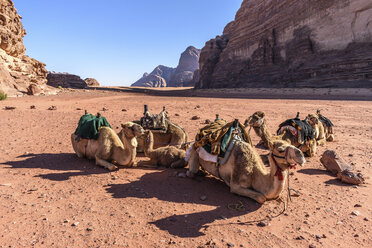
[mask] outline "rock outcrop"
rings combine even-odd
[[[99,82],[95,79],[93,78],[87,78],[84,80],[88,87],[91,87],[100,86]]]
[[[182,53],[177,68],[168,67],[161,65],[157,67],[149,74],[145,73],[141,79],[132,84],[132,86],[149,87],[169,87],[190,86],[194,86],[194,72],[198,69],[199,65],[198,59],[199,61],[200,50],[192,46],[190,46]]]
[[[304,0],[244,0],[233,22],[227,25],[223,34],[207,42],[200,55],[199,74],[200,78],[194,87],[199,88],[244,87],[372,87],[372,3],[368,0],[330,0],[326,1],[318,0],[314,1]]]
[[[12,1],[10,0],[0,0],[0,90],[5,92],[10,96],[24,94],[28,92],[28,89],[31,84],[39,85],[40,91],[43,93],[52,93],[46,85],[46,81],[47,71],[44,64],[25,55],[25,47],[23,43],[23,38],[26,34],[21,21],[21,17],[17,12]]]
[[[83,89],[87,87],[87,83],[79,77],[79,76],[67,73],[58,73],[53,71],[49,71],[47,77],[47,84],[50,86],[58,88],[59,87],[66,88]]]

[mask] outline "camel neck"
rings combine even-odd
[[[125,153],[129,154],[128,158],[130,158],[130,161],[134,160],[134,159],[136,155],[136,147],[132,145],[136,142],[135,141],[136,138],[134,137],[130,139],[124,136],[122,140],[124,147],[124,153]]]
[[[265,177],[267,181],[265,185],[270,185],[270,187],[268,187],[263,191],[267,199],[274,199],[278,197],[284,188],[285,182],[285,180],[287,176],[287,171],[281,171],[279,174],[278,171],[279,170],[278,166],[274,160],[274,159],[270,154],[269,159],[270,169],[270,173]],[[282,178],[279,177],[283,176],[282,177]]]
[[[272,136],[268,129],[267,130],[267,126],[265,122],[260,126],[258,127],[253,127],[253,128],[255,132],[267,145],[270,140],[271,140]]]
[[[154,139],[153,134],[150,132],[146,138],[145,143],[144,152],[146,156],[150,156],[153,151],[153,147]]]

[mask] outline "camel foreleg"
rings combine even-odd
[[[243,187],[238,184],[234,183],[231,183],[230,188],[231,193],[233,193],[247,197],[248,197],[262,204],[266,201],[266,197],[262,194],[256,191],[249,189]]]
[[[324,138],[322,138],[316,141],[318,146],[322,146],[325,145],[326,141],[326,139]]]
[[[170,167],[173,168],[184,168],[186,165],[186,161],[183,159],[179,159],[181,160],[176,161],[172,163],[171,163]]]
[[[198,172],[199,168],[199,156],[195,149],[192,147],[191,149],[189,158],[188,163],[189,169],[186,173],[187,176],[190,177],[194,177],[194,175]]]
[[[100,158],[96,156],[95,157],[96,165],[99,165],[106,168],[111,171],[112,171],[118,168],[118,167],[111,163]]]

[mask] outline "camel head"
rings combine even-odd
[[[317,146],[317,144],[315,138],[313,139],[306,140],[304,144],[300,146],[301,151],[303,151],[307,156],[312,157],[316,154]]]
[[[313,127],[319,123],[319,120],[317,115],[315,114],[309,114],[306,118],[310,125]]]
[[[244,124],[245,127],[251,126],[252,127],[259,127],[263,125],[265,120],[264,118],[265,116],[264,112],[260,111],[258,111],[246,119],[246,120]]]
[[[122,138],[123,134],[127,139],[131,139],[135,137],[137,137],[143,134],[144,133],[144,129],[139,125],[135,123],[131,122],[127,122],[127,123],[122,124],[122,130],[120,131],[120,135]]]
[[[274,141],[269,143],[269,145],[273,159],[282,170],[286,170],[286,169],[294,167],[298,164],[298,165],[303,166],[306,161],[303,152],[299,149],[294,146],[283,140],[276,140]]]

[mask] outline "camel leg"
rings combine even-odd
[[[317,140],[317,145],[320,146],[321,146],[325,145],[326,141],[326,139],[324,138]]]
[[[172,163],[171,162],[170,168],[184,168],[186,165],[186,163],[184,159],[179,159],[181,160],[176,161]]]
[[[238,184],[234,183],[231,183],[230,187],[230,191],[233,193],[247,197],[248,197],[262,204],[266,201],[266,199],[264,195],[256,191],[242,187]]]
[[[112,171],[118,168],[118,167],[111,163],[99,158],[100,157],[95,156],[96,164],[97,165],[99,165],[106,168],[111,171]]]
[[[150,168],[154,168],[158,167],[157,164],[157,162],[152,160],[147,161],[141,160],[143,161],[138,162],[137,166],[142,167]]]
[[[333,134],[329,134],[328,138],[327,136],[327,141],[331,141],[330,142],[334,141],[334,135]]]
[[[199,156],[194,148],[192,148],[190,154],[190,156],[188,162],[189,169],[186,173],[186,174],[188,177],[192,177],[198,172],[199,168]]]

